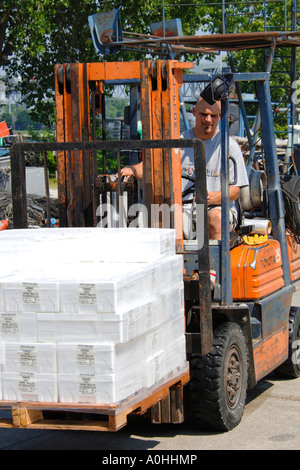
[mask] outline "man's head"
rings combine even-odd
[[[195,129],[194,131],[197,138],[204,140],[209,139],[217,133],[219,121],[220,120],[221,108],[220,101],[210,106],[201,96],[197,102],[193,109],[193,114],[196,120],[195,125]]]

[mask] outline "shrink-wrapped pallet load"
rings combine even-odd
[[[1,234],[0,254],[3,259],[8,259],[11,253],[11,262],[5,270],[0,268],[0,325],[1,399],[8,401],[33,401],[44,402],[109,404],[125,400],[131,396],[147,396],[147,390],[187,370],[185,350],[183,299],[182,257],[175,254],[175,230],[149,229],[52,228],[48,229],[6,231]]]

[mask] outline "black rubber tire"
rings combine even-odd
[[[187,390],[188,394],[187,406],[189,419],[194,424],[217,431],[229,431],[239,424],[243,415],[246,397],[248,376],[248,358],[246,342],[241,329],[237,324],[228,322],[221,325],[214,333],[214,343],[212,351],[208,355],[192,354],[190,360],[190,382]]]
[[[280,378],[296,378],[300,377],[300,307],[291,307],[289,319],[289,355],[287,360],[280,366],[275,370],[275,375]]]
[[[295,197],[297,201],[291,201],[283,191],[283,198],[286,214],[285,218],[287,226],[293,231],[295,232],[296,227],[300,227],[300,176],[290,176],[285,178],[285,182],[284,187]],[[296,235],[300,235],[299,233],[293,233]]]

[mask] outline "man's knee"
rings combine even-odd
[[[222,217],[221,210],[219,209],[211,209],[208,213],[208,217],[209,237],[211,239],[221,239],[222,225]]]

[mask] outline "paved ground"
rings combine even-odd
[[[243,419],[239,426],[228,433],[210,433],[198,430],[186,424],[180,425],[152,425],[145,419],[134,419],[129,421],[128,425],[117,433],[69,431],[18,430],[0,429],[0,450],[93,450],[110,451],[113,456],[115,451],[123,451],[130,450],[132,455],[138,450],[157,451],[184,450],[191,452],[198,450],[300,450],[300,379],[289,381],[277,381],[272,375],[267,378],[260,382],[249,395]]]
[[[277,380],[273,374],[258,383],[249,394],[243,419],[240,425],[229,433],[208,433],[185,424],[179,425],[151,425],[147,420],[135,418],[129,421],[128,425],[117,433],[88,432],[74,431],[56,431],[5,429],[0,429],[0,450],[93,450],[105,451],[110,453],[112,457],[117,455],[117,451],[130,451],[130,456],[136,456],[139,450],[157,452],[177,451],[184,450],[190,452],[204,450],[300,450],[300,378],[295,380]],[[294,297],[293,305],[300,305],[300,290]],[[0,410],[0,416],[9,415],[8,411]]]

